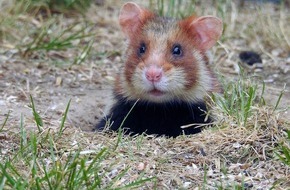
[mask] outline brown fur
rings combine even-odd
[[[180,21],[169,18],[160,17],[134,3],[126,3],[121,10],[119,18],[120,25],[127,38],[127,48],[125,56],[125,64],[116,78],[114,93],[116,102],[112,106],[109,114],[100,121],[96,128],[103,129],[107,124],[106,118],[111,118],[110,128],[117,131],[120,127],[124,129],[126,133],[139,134],[144,133],[170,136],[175,137],[182,134],[193,134],[201,131],[201,127],[196,128],[192,127],[183,129],[181,126],[192,124],[210,123],[212,120],[205,115],[207,109],[205,101],[208,93],[221,91],[219,84],[214,74],[209,67],[208,51],[215,43],[221,34],[222,30],[222,24],[219,19],[211,16],[199,17],[193,16]]]
[[[133,3],[129,3],[123,6],[119,19],[122,29],[126,35],[128,40],[128,44],[125,59],[125,65],[117,78],[115,86],[115,93],[120,95],[128,99],[144,99],[148,101],[155,101],[154,96],[153,98],[146,95],[149,91],[148,83],[142,74],[147,71],[145,70],[153,66],[162,69],[162,82],[160,82],[160,86],[169,97],[161,99],[156,102],[169,101],[175,99],[179,99],[187,101],[193,101],[202,99],[210,92],[221,92],[220,86],[214,74],[210,69],[208,64],[208,59],[205,52],[213,45],[220,35],[221,31],[216,30],[215,27],[221,27],[219,24],[220,21],[214,17],[200,17],[192,16],[180,21],[169,18],[160,17],[149,11]],[[172,55],[172,48],[175,44],[179,44],[182,48],[182,57],[176,57]],[[146,52],[141,56],[137,54],[141,43],[146,44]]]

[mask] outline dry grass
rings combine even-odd
[[[153,181],[143,184],[144,189],[150,189],[154,187],[158,189],[170,189],[174,187],[184,188],[203,187],[215,189],[220,187],[232,189],[234,187],[244,188],[247,186],[254,186],[254,189],[268,189],[273,186],[278,189],[283,189],[289,186],[289,166],[283,165],[274,153],[278,151],[277,147],[279,143],[285,142],[285,129],[290,124],[279,117],[279,114],[266,107],[255,108],[255,113],[253,114],[246,127],[237,126],[235,121],[228,117],[224,117],[214,128],[206,130],[199,134],[191,136],[181,136],[175,139],[169,139],[161,137],[157,138],[143,135],[134,137],[122,136],[118,146],[116,147],[118,140],[118,134],[87,133],[75,128],[68,127],[64,131],[61,138],[39,143],[38,150],[40,155],[46,155],[47,171],[54,162],[50,156],[51,152],[51,142],[53,145],[53,150],[55,155],[54,159],[64,165],[67,161],[70,155],[79,152],[80,157],[87,157],[88,165],[91,159],[104,147],[108,148],[109,153],[99,166],[100,171],[108,173],[102,178],[102,184],[104,187],[116,177],[119,173],[128,168],[126,175],[115,181],[112,187],[116,187],[136,180],[141,176],[144,178],[156,177],[156,182]],[[1,159],[9,157],[13,158],[19,147],[19,128],[5,128],[1,133]],[[12,160],[15,168],[28,178],[30,169],[26,162],[15,162]],[[56,137],[58,132],[58,128],[46,128],[41,134],[37,134],[39,139],[44,139],[48,134],[52,137]],[[40,162],[44,158],[39,155]],[[44,175],[41,170],[38,175]]]
[[[283,83],[287,83],[290,69],[285,71],[290,65],[288,58],[290,50],[289,42],[290,26],[289,8],[271,4],[256,5],[250,4],[240,8],[230,1],[215,4],[209,8],[207,3],[196,2],[199,6],[194,7],[197,14],[211,14],[221,16],[225,23],[225,31],[222,39],[213,50],[215,66],[225,81],[225,85],[234,85],[240,81],[245,85],[237,85],[227,91],[228,96],[241,98],[235,89],[240,89],[239,93],[244,94],[245,101],[249,100],[250,93],[249,88],[254,87],[254,97],[249,107],[236,100],[230,114],[219,104],[214,104],[211,112],[218,119],[214,127],[205,130],[200,134],[170,138],[141,135],[132,137],[114,133],[96,133],[83,131],[79,128],[67,124],[60,135],[61,121],[48,118],[43,112],[41,116],[45,126],[38,130],[33,117],[10,119],[1,127],[8,111],[0,117],[0,189],[12,189],[18,187],[41,189],[36,185],[37,178],[42,179],[41,188],[53,189],[45,179],[46,172],[51,172],[51,182],[61,188],[70,188],[67,174],[75,169],[88,174],[88,178],[83,174],[77,179],[74,188],[90,189],[91,185],[101,177],[99,186],[94,187],[101,189],[127,188],[154,189],[285,189],[289,188],[290,170],[289,166],[281,162],[277,155],[282,153],[279,147],[280,143],[289,148],[290,142],[286,138],[286,130],[290,130],[289,120],[286,116],[289,105],[282,105],[274,109],[279,96],[270,96],[273,102],[262,103],[263,97],[273,91],[282,91]],[[52,17],[44,18],[40,15],[17,12],[18,7],[0,0],[0,42],[0,59],[7,64],[12,64],[25,62],[33,66],[45,63],[52,67],[56,62],[70,65],[63,70],[75,69],[84,74],[90,82],[107,84],[104,80],[111,81],[111,73],[118,70],[120,55],[124,46],[120,42],[121,34],[116,24],[117,12],[122,3],[109,1],[102,7],[94,5],[88,10],[85,17],[56,15]],[[64,48],[48,49],[34,49],[23,55],[35,37],[47,32],[45,37],[38,45],[56,38],[69,27],[73,28],[59,39],[64,40],[82,30],[81,37],[69,41],[70,45]],[[239,67],[238,55],[239,51],[251,49],[262,53],[264,72],[258,73],[246,69],[243,71],[247,77],[242,77],[241,67]],[[267,84],[263,95],[262,87],[257,87],[253,80],[257,80],[258,84],[271,81],[277,82]],[[41,108],[41,101],[35,104],[36,111],[45,112],[46,108]],[[4,70],[1,66],[0,79],[7,79]],[[10,163],[16,171],[2,169]],[[99,82],[94,80],[96,66],[101,74],[97,74]],[[20,181],[13,186],[8,176]],[[216,97],[213,102],[228,102],[222,98]],[[284,94],[288,97],[289,87],[286,86]],[[240,110],[248,110],[246,118]],[[41,99],[42,94],[31,93]],[[137,182],[128,188],[123,186]],[[55,115],[64,115],[64,111]],[[24,99],[27,106],[29,99]],[[278,74],[279,81],[274,78]],[[65,168],[66,164],[72,167]],[[1,94],[7,91],[1,90]],[[91,171],[90,166],[95,170]]]

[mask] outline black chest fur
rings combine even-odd
[[[117,98],[118,100],[116,104],[112,108],[109,114],[104,118],[100,122],[97,126],[97,129],[100,130],[104,128],[106,124],[107,120],[109,120],[111,125],[111,129],[117,131],[121,126],[127,134],[140,134],[144,132],[148,134],[167,135],[165,136],[175,137],[182,134],[192,134],[200,132],[201,128],[196,126],[205,123],[209,123],[210,119],[205,120],[206,116],[205,112],[206,110],[206,106],[204,102],[198,103],[179,102],[157,103],[151,103],[139,101],[134,105],[135,101],[125,101]],[[191,124],[197,124],[197,125],[186,128],[181,128],[181,126],[188,125]]]

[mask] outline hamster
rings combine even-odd
[[[109,113],[97,124],[96,129],[101,130],[107,126],[111,129],[117,131],[121,126],[127,134],[139,134],[143,133],[150,134],[163,135],[173,137],[183,134],[187,135],[197,133],[201,131],[201,127],[192,126],[185,128],[183,126],[192,124],[195,125],[210,123],[211,119],[205,116],[207,109],[205,99],[207,95],[213,92],[222,93],[221,86],[208,64],[207,51],[215,44],[222,34],[223,26],[221,19],[211,16],[205,16],[199,17],[193,16],[180,20],[159,16],[135,3],[129,2],[122,6],[119,17],[119,24],[127,40],[127,48],[125,54],[125,63],[116,77],[113,93],[115,99]]]

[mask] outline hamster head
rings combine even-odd
[[[174,101],[178,100],[183,101],[198,101],[203,99],[208,92],[214,91],[214,79],[212,74],[207,65],[206,51],[213,46],[222,34],[222,23],[220,19],[210,16],[197,17],[193,16],[181,20],[177,20],[170,18],[160,17],[134,3],[126,3],[122,8],[119,17],[119,22],[122,30],[127,38],[127,48],[125,58],[125,64],[123,69],[117,78],[116,83],[115,92],[125,98],[131,100],[141,100],[158,103]]]

